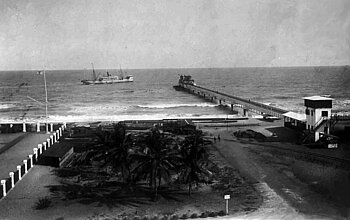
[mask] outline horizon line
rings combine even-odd
[[[302,67],[350,67],[350,64],[345,64],[339,65],[341,64],[337,65],[306,65],[276,66],[245,66],[225,67],[165,67],[145,68],[126,68],[123,70],[155,70],[160,69],[158,70],[165,69],[224,69],[245,68],[281,68]],[[92,68],[73,68],[71,69],[45,69],[45,71],[61,71],[80,70],[88,70]],[[22,69],[4,70],[0,70],[0,72],[10,71],[37,71],[44,70],[41,68],[39,69]],[[104,70],[102,69],[108,70],[112,70],[119,69],[118,67],[116,68],[94,68],[98,70]]]

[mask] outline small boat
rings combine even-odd
[[[93,72],[92,70],[92,79],[85,79],[80,81],[85,85],[88,85],[93,84],[91,85],[100,84],[107,84],[120,83],[133,82],[134,80],[134,79],[132,75],[123,76],[112,76],[107,70],[106,75],[107,76],[101,76],[99,73],[97,76],[92,63]],[[120,72],[124,75],[124,74],[120,67]]]
[[[173,87],[176,91],[180,91],[184,90],[182,86],[178,85],[174,85]]]

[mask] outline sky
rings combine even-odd
[[[58,0],[0,0],[0,70],[72,69],[90,68],[92,61],[96,68],[126,68],[130,69],[141,68],[197,68],[269,66],[305,66],[350,65],[350,0],[178,0]]]

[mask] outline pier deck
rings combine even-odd
[[[233,109],[233,106],[237,106],[243,108],[244,112],[244,116],[247,110],[259,114],[264,115],[275,116],[273,117],[283,118],[283,114],[287,113],[288,111],[280,108],[268,105],[240,97],[239,97],[210,89],[191,83],[179,82],[179,87],[193,94],[198,95],[204,98],[210,99],[212,101],[216,100],[221,104],[226,103],[231,105],[231,109]]]

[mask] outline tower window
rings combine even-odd
[[[322,111],[322,117],[328,117],[328,111]]]
[[[308,109],[306,109],[305,113],[306,115],[310,115],[310,110]]]
[[[314,113],[312,109],[311,111],[311,116],[313,116],[313,112]]]

